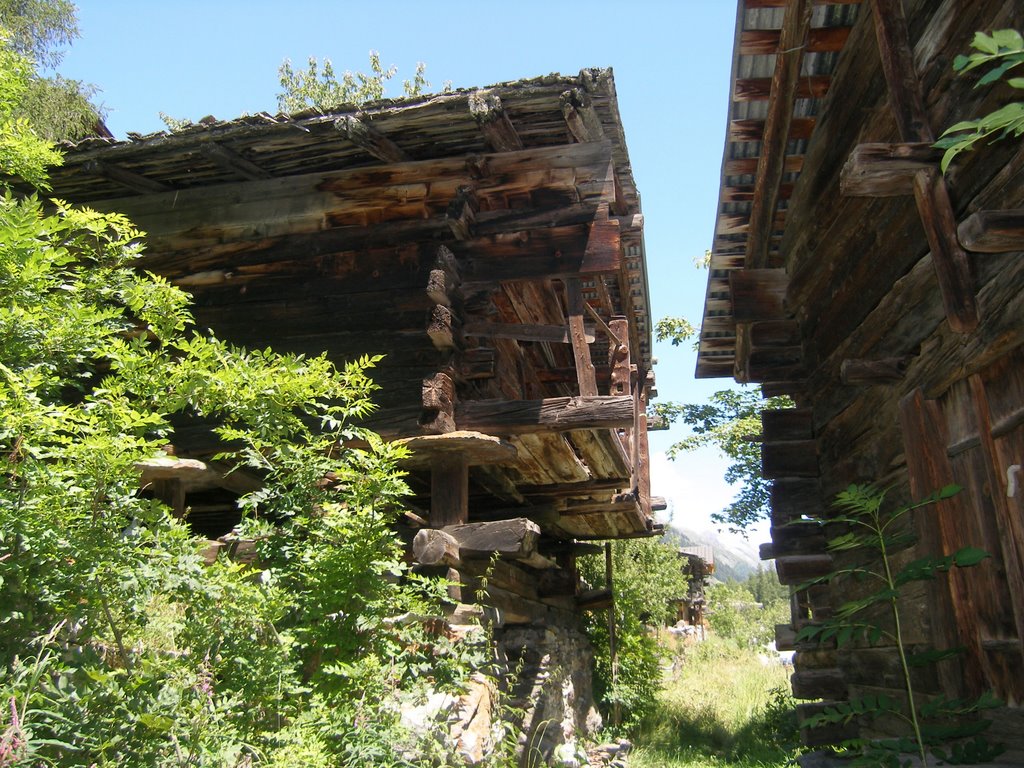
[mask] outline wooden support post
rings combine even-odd
[[[455,197],[449,205],[446,214],[446,220],[453,236],[458,240],[468,240],[473,237],[477,211],[479,205],[472,187],[465,186],[459,188]]]
[[[431,502],[430,523],[435,528],[468,523],[468,474],[469,462],[465,451],[436,456],[431,463]]]
[[[636,395],[637,403],[637,418],[635,426],[638,445],[638,466],[637,483],[638,503],[641,511],[646,519],[642,521],[646,529],[649,525],[652,515],[652,500],[650,492],[650,454],[647,424],[647,389],[638,383]]]
[[[252,180],[273,178],[272,174],[256,164],[233,151],[213,141],[204,143],[200,148],[200,154],[204,157],[222,168],[233,172],[246,179]]]
[[[618,676],[618,650],[617,645],[614,588],[614,576],[612,542],[605,542],[605,578],[606,588],[612,592],[608,609],[609,653],[611,665],[611,680],[613,688],[617,684]],[[621,725],[621,709],[617,700],[613,707],[613,725],[617,726]]]
[[[566,298],[568,310],[568,326],[573,349],[580,395],[586,397],[598,395],[595,368],[592,362],[586,336],[584,324],[584,302],[579,278],[571,278],[565,281]]]
[[[624,396],[630,394],[630,369],[631,363],[629,341],[629,329],[628,320],[622,316],[617,316],[612,318],[609,324],[610,329],[616,340],[609,344],[609,364],[611,371],[610,376],[611,380],[610,395]]]
[[[977,327],[978,319],[972,279],[966,254],[957,240],[956,223],[945,182],[937,167],[919,170],[914,176],[914,194],[930,248],[948,322],[953,330],[959,333],[969,333]],[[875,29],[882,64],[889,90],[889,101],[902,141],[930,143],[935,139],[925,111],[920,82],[916,72],[902,0],[872,0]]]

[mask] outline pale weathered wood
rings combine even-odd
[[[960,244],[968,251],[987,253],[996,253],[1024,251],[1024,209],[1012,210],[987,210],[975,212],[958,226],[958,236]]]
[[[367,120],[348,115],[335,121],[335,127],[342,133],[354,144],[364,151],[381,161],[389,163],[398,163],[410,160],[406,152],[380,131],[372,126]]]
[[[523,146],[522,141],[508,115],[502,105],[500,97],[492,91],[478,90],[471,94],[468,99],[469,109],[489,145],[497,152],[505,152],[521,150]]]
[[[579,394],[584,397],[597,396],[598,392],[595,369],[591,359],[589,346],[584,325],[584,301],[579,279],[572,278],[565,281],[566,301],[568,312],[568,327],[577,373],[577,383]]]
[[[476,216],[479,204],[472,187],[465,186],[459,188],[446,213],[446,220],[453,236],[459,240],[468,240],[473,237],[475,228]]]
[[[495,553],[512,558],[525,558],[537,552],[537,546],[540,536],[540,527],[532,521],[523,517],[513,519],[445,526],[443,532],[458,541],[461,558],[488,557]]]
[[[458,430],[444,433],[404,438],[395,441],[411,450],[411,455],[401,463],[406,466],[415,467],[429,466],[436,458],[454,455],[464,455],[469,465],[500,464],[513,461],[517,455],[517,450],[514,445],[498,437],[476,431]]]
[[[560,100],[563,115],[570,132],[578,143],[604,141],[604,133],[600,118],[594,109],[590,95],[583,88],[574,88],[563,93]]]
[[[912,142],[908,143],[871,143],[857,145],[844,165],[840,176],[840,189],[842,194],[850,196],[877,197],[888,197],[910,195],[914,194],[914,177],[918,171],[938,167],[942,152],[929,142]]]
[[[454,407],[456,399],[455,383],[447,373],[440,372],[432,376],[424,379],[422,383],[422,392],[421,396],[423,409],[419,422],[425,432],[435,434],[450,433],[455,431]]]
[[[460,545],[458,540],[450,534],[440,529],[425,528],[417,532],[413,542],[413,555],[416,562],[422,565],[460,567]]]
[[[454,320],[452,310],[443,304],[433,306],[427,325],[426,332],[435,348],[441,351],[446,351],[452,349],[456,346],[455,335],[453,324]]]

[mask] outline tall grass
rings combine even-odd
[[[630,763],[635,768],[779,768],[786,765],[795,745],[796,726],[788,691],[789,670],[773,659],[767,661],[756,652],[741,647],[731,640],[711,637],[704,642],[675,649],[672,668],[666,670],[666,687],[660,696],[658,708],[643,724],[636,740],[639,746]]]

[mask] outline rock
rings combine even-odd
[[[455,709],[457,720],[450,729],[449,737],[457,752],[468,765],[478,765],[493,750],[492,725],[492,715],[494,707],[495,693],[490,682],[481,675],[474,675],[468,684],[466,694],[460,697]]]

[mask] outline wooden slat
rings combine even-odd
[[[958,237],[962,246],[969,251],[987,253],[994,253],[1024,251],[1024,209],[994,210],[976,211],[958,226]]]
[[[467,323],[463,328],[464,335],[471,337],[515,339],[521,341],[552,343],[572,343],[571,334],[565,326],[557,325],[524,324],[514,323],[504,324],[474,321]],[[583,340],[587,343],[593,343],[596,339],[595,330],[592,325],[586,325],[583,330]]]
[[[568,320],[569,333],[576,367],[578,388],[579,394],[585,397],[596,396],[598,393],[595,368],[592,361],[584,325],[584,301],[579,279],[571,278],[565,281],[566,301],[569,315]]]
[[[766,121],[755,119],[738,119],[729,121],[728,132],[728,142],[758,142],[763,140],[766,129]],[[790,118],[788,131],[782,139],[786,140],[810,138],[816,122],[815,118]]]
[[[758,101],[769,100],[771,93],[773,78],[748,78],[735,80],[733,91],[733,100],[737,102]],[[795,86],[795,98],[822,98],[827,94],[831,81],[831,77],[826,75],[805,76],[799,78]]]
[[[743,175],[752,175],[756,173],[759,160],[758,156],[738,158],[729,159],[724,162],[723,173],[726,176]],[[784,173],[801,172],[803,164],[803,155],[787,155],[784,162]]]
[[[900,381],[904,378],[910,361],[908,357],[888,358],[875,360],[851,359],[844,360],[841,365],[840,374],[841,381],[844,385],[857,386],[867,386],[879,384],[890,384]]]
[[[740,55],[770,55],[775,54],[779,51],[781,30],[773,29],[758,29],[756,30],[742,30],[740,36]],[[808,35],[807,52],[811,53],[826,52],[836,52],[841,50],[849,36],[851,27],[821,27],[811,28]]]

